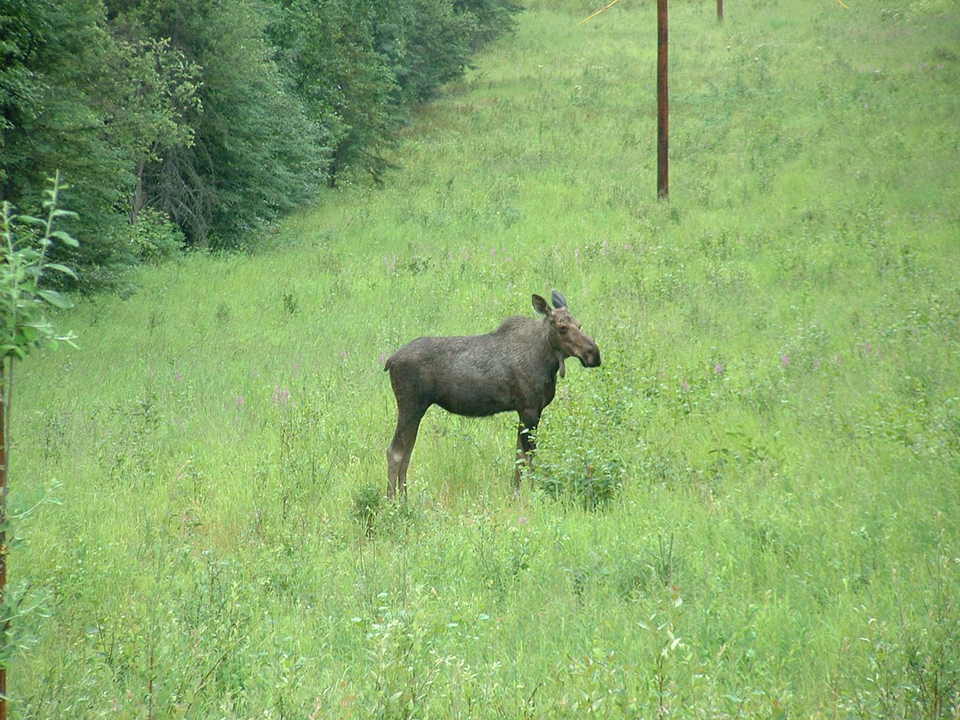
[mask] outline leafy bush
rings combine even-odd
[[[180,252],[185,242],[185,235],[170,219],[166,214],[151,208],[146,208],[140,212],[135,223],[127,225],[121,236],[139,262],[155,263],[173,258]]]
[[[52,229],[56,220],[75,216],[75,214],[57,207],[60,193],[64,188],[58,175],[51,180],[52,186],[43,205],[47,212],[46,220],[12,212],[14,208],[7,201],[2,204],[2,232],[0,236],[0,314],[2,318],[2,335],[0,341],[0,358],[24,359],[32,349],[71,340],[72,336],[57,336],[45,314],[50,307],[65,309],[72,306],[69,300],[58,292],[41,286],[41,278],[51,271],[71,277],[75,275],[71,268],[50,260],[50,250],[57,243],[73,247],[77,247],[77,241],[64,231]],[[0,374],[0,390],[7,391]]]
[[[96,243],[82,249],[61,246],[53,249],[53,257],[78,268],[78,273],[72,277],[63,276],[50,280],[58,286],[76,289],[84,293],[100,291],[117,291],[125,287],[130,288],[130,270],[141,263],[156,263],[171,259],[177,255],[186,243],[184,233],[163,212],[150,208],[143,208],[134,223],[130,223],[125,217],[114,216],[98,235]]]
[[[618,458],[601,458],[599,453],[593,449],[566,451],[558,462],[541,462],[534,470],[535,485],[554,499],[566,498],[587,510],[601,509],[612,501],[619,493],[622,488],[623,466]]]
[[[372,534],[375,520],[380,510],[383,497],[379,488],[371,484],[362,487],[353,494],[353,516],[361,525],[368,536]]]

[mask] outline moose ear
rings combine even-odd
[[[561,308],[567,306],[567,302],[565,297],[561,293],[554,289],[552,292],[552,301],[555,308]]]
[[[550,314],[551,310],[544,298],[536,294],[532,294],[532,303],[535,310],[540,314],[547,316]]]

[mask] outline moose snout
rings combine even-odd
[[[585,367],[597,367],[601,365],[601,358],[599,348],[595,345],[585,350],[581,356],[579,356],[581,363]]]

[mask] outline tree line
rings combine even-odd
[[[311,197],[323,185],[334,185],[347,169],[366,171],[378,183],[389,166],[385,156],[414,105],[428,99],[441,84],[462,74],[478,47],[512,28],[519,7],[510,0],[5,0],[0,6],[0,197],[30,213],[50,175],[58,168],[71,186],[65,201],[80,216],[71,231],[84,242],[63,251],[89,287],[111,282],[124,267],[174,254],[183,245],[227,249],[248,241],[253,230]]]

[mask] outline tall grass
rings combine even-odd
[[[958,10],[952,1],[908,0],[897,5],[798,1],[727,3],[725,23],[716,24],[711,3],[672,4],[672,174],[670,203],[655,201],[654,16],[649,4],[624,2],[582,26],[588,3],[531,3],[515,38],[501,41],[437,102],[420,110],[395,160],[403,166],[381,190],[357,180],[277,228],[273,249],[250,256],[197,255],[145,272],[136,296],[92,298],[67,317],[83,347],[33,359],[18,379],[11,503],[24,511],[10,565],[26,609],[10,677],[15,717],[102,717],[753,717],[954,718],[960,710],[960,485],[960,290],[960,174]],[[432,410],[423,423],[410,471],[410,501],[397,507],[381,501],[395,407],[380,359],[415,336],[485,332],[553,286],[561,290],[604,354],[604,367],[587,371],[572,364],[541,424],[537,470],[519,499],[512,498],[513,418],[467,420]],[[549,493],[558,478],[574,488],[607,481],[611,499],[591,511],[568,492]]]

